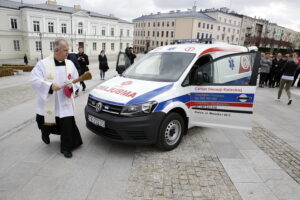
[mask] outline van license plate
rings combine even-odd
[[[95,118],[94,116],[88,115],[88,121],[89,121],[95,125],[98,126],[105,128],[105,121],[101,119]]]

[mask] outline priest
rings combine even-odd
[[[49,144],[50,140],[49,135],[52,134],[60,135],[61,145],[61,153],[67,158],[72,158],[72,150],[78,147],[82,144],[82,139],[74,118],[74,104],[73,93],[81,86],[77,83],[73,85],[72,81],[78,77],[78,73],[73,63],[67,59],[69,48],[68,42],[63,39],[56,39],[54,43],[54,53],[37,63],[31,73],[30,82],[37,95],[37,112],[36,119],[38,127],[41,131],[41,138],[44,143]]]

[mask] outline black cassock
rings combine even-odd
[[[61,151],[68,150],[66,151],[71,151],[78,147],[82,144],[82,141],[80,133],[78,128],[75,122],[75,120],[74,116],[67,117],[61,118],[56,117],[56,125],[48,126],[44,125],[44,116],[36,114],[36,121],[38,125],[38,127],[44,135],[45,134],[51,134],[60,135],[61,137]]]

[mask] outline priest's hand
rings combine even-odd
[[[72,88],[72,86],[73,88],[72,83],[70,83],[66,85],[68,88]]]
[[[53,91],[57,91],[61,89],[62,88],[58,85],[54,83],[53,83],[51,88],[52,88]]]

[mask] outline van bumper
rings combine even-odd
[[[165,118],[166,114],[162,112],[156,112],[146,116],[136,117],[127,117],[115,115],[103,112],[98,113],[92,108],[86,105],[85,110],[85,114],[86,124],[87,128],[96,134],[102,136],[111,140],[117,142],[136,145],[141,145],[156,144],[159,130],[161,122]],[[105,121],[105,128],[95,125],[88,120],[88,114],[94,117]]]

